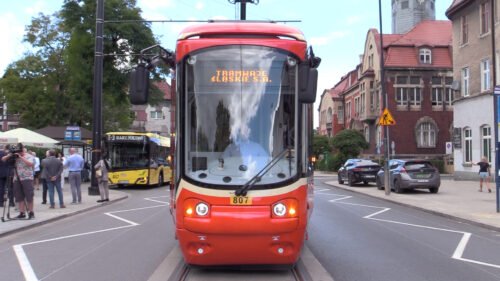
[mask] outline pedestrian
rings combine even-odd
[[[30,151],[30,152],[33,156],[35,160],[34,173],[34,185],[37,191],[38,189],[39,191],[39,186],[40,168],[40,159],[36,156],[36,152],[34,151]]]
[[[66,178],[68,177],[68,168],[63,166],[63,172],[61,178],[61,188],[64,189],[65,179]],[[65,155],[61,152],[58,152],[56,158],[59,159],[64,165],[64,163],[66,159],[64,156]]]
[[[40,177],[42,184],[42,204],[46,204],[47,202],[47,197],[48,187],[47,182],[46,169],[41,166],[41,170]],[[44,160],[49,157],[49,150],[47,150],[45,154],[45,158]]]
[[[10,148],[11,152],[2,158],[3,161],[8,161],[11,159],[15,159],[15,166],[13,180],[13,186],[15,201],[17,202],[20,213],[17,217],[19,219],[26,218],[26,210],[28,213],[28,219],[36,218],[35,217],[33,209],[34,187],[33,183],[34,177],[33,168],[35,164],[34,158],[31,154],[27,153],[22,143],[18,143],[16,149]]]
[[[62,189],[61,186],[61,182],[60,178],[63,172],[63,163],[58,159],[54,156],[56,155],[54,150],[48,150],[48,157],[42,161],[42,165],[48,187],[50,204],[49,208],[53,209],[55,207],[54,192],[54,188],[58,194],[59,204],[60,208],[65,208]]]
[[[68,168],[69,172],[68,176],[68,180],[70,184],[72,196],[72,204],[80,203],[82,202],[81,187],[81,174],[84,164],[84,160],[82,156],[77,153],[76,148],[71,147],[69,150],[70,155],[64,163],[64,166]]]
[[[0,161],[0,207],[2,207],[8,202],[4,202],[5,191],[7,194],[6,200],[8,197],[9,204],[12,208],[14,205],[14,196],[12,186],[12,177],[10,176],[13,169],[13,163],[9,163],[4,161]],[[0,159],[1,159],[8,154],[8,150],[9,146],[5,145],[4,149],[0,150]]]
[[[479,169],[480,185],[479,192],[482,192],[483,186],[483,182],[484,182],[489,192],[491,193],[491,191],[489,183],[491,176],[490,166],[491,167],[486,157],[483,157],[480,162],[474,164],[479,165]]]
[[[106,153],[94,167],[97,171],[100,168],[101,172],[100,176],[96,176],[99,188],[101,199],[96,201],[99,203],[105,202],[109,201],[109,196],[108,177],[109,163],[108,158]]]

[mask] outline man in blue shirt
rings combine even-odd
[[[69,172],[68,179],[71,187],[72,197],[72,204],[81,203],[82,199],[81,192],[81,173],[84,166],[84,160],[82,156],[76,153],[76,148],[70,148],[69,150],[70,156],[64,161],[64,166],[68,168]]]

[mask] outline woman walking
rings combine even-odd
[[[489,180],[491,176],[490,168],[491,166],[486,158],[487,157],[483,157],[480,162],[476,163],[476,165],[479,165],[480,169],[479,168],[480,185],[479,192],[482,192],[483,186],[483,182],[484,182],[489,192],[491,193],[491,190],[489,184]]]

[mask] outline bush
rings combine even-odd
[[[434,167],[436,167],[438,169],[439,173],[445,173],[445,168],[444,161],[439,159],[432,159],[434,160],[430,160],[430,161]]]

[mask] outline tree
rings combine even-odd
[[[326,152],[331,152],[332,148],[332,146],[330,142],[330,138],[326,136],[322,135],[318,135],[314,134],[313,137],[313,154],[317,157],[324,154]]]
[[[0,84],[11,112],[21,113],[20,125],[32,128],[38,128],[49,125],[59,125],[76,124],[88,128],[92,127],[92,105],[96,7],[95,0],[65,0],[61,11],[51,16],[40,14],[26,29],[25,41],[32,45],[33,51],[9,66]],[[148,46],[155,45],[157,41],[153,35],[148,23],[112,23],[104,25],[103,108],[104,131],[124,129],[129,127],[133,118],[127,94],[128,84],[128,73],[137,58],[131,58],[122,54],[136,53]],[[105,0],[105,20],[142,20],[141,11],[136,5],[136,0]],[[153,89],[151,93],[152,101],[160,101],[162,96],[160,91]]]
[[[369,145],[362,134],[359,131],[350,129],[343,130],[335,135],[332,141],[333,146],[336,151],[336,155],[340,162],[343,162],[348,159],[358,157],[363,149],[368,149]]]

